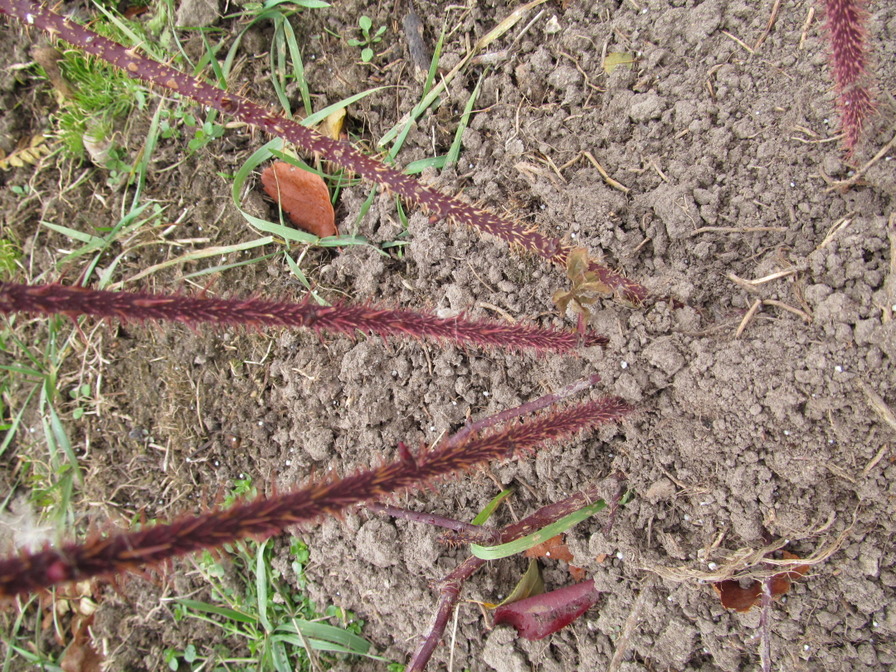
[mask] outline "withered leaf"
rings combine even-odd
[[[538,561],[533,556],[526,571],[511,593],[502,601],[496,606],[499,607],[530,597],[544,593],[544,584]]]
[[[630,67],[634,64],[635,60],[634,54],[621,52],[613,52],[606,54],[603,63],[603,68],[607,74],[611,74],[617,67],[624,66]]]
[[[537,545],[530,548],[524,552],[525,556],[531,558],[545,557],[562,560],[569,563],[575,559],[563,540],[562,535],[557,535]]]
[[[719,596],[723,606],[741,612],[749,611],[753,606],[759,603],[762,591],[761,582],[755,581],[743,587],[738,580],[727,580],[713,584],[713,588]],[[770,578],[770,591],[773,599],[785,594],[789,591],[792,582],[805,574],[809,569],[810,565],[797,565],[786,571],[776,574]],[[788,560],[799,559],[799,556],[784,550],[781,557]]]
[[[277,202],[288,216],[291,222],[303,230],[321,237],[336,235],[335,214],[326,185],[320,176],[282,161],[276,161],[262,172],[261,179],[265,192]]]

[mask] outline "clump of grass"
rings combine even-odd
[[[311,672],[336,661],[337,657],[362,656],[388,662],[370,652],[372,645],[360,635],[364,622],[354,614],[331,605],[321,613],[313,602],[302,592],[307,586],[304,570],[310,551],[301,539],[290,537],[289,542],[289,566],[295,577],[294,584],[287,583],[272,563],[275,556],[270,542],[245,541],[228,545],[216,554],[205,551],[194,558],[194,566],[209,587],[211,601],[182,598],[175,599],[173,613],[177,622],[193,619],[211,624],[249,653],[240,657],[222,643],[210,648],[193,645],[165,650],[165,661],[171,670],[178,670],[182,661],[197,668],[235,665],[279,672]],[[224,506],[231,506],[242,497],[255,495],[250,478],[238,480],[224,501]]]
[[[145,94],[143,87],[116,69],[95,58],[86,58],[77,50],[66,50],[60,62],[60,70],[72,89],[72,96],[53,117],[57,135],[70,155],[82,158],[86,155],[85,143],[97,147],[111,147],[117,122],[128,114],[136,106],[141,110],[145,103]]]

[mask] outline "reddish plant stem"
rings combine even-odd
[[[571,396],[594,386],[600,379],[599,374],[593,374],[587,378],[576,381],[556,392],[545,395],[539,398],[521,405],[487,417],[466,426],[450,437],[447,441],[460,441],[470,434],[509,421],[514,418],[541,410]]]
[[[495,543],[498,531],[434,514],[424,513],[378,503],[372,503],[364,507],[369,511],[397,518],[450,530],[461,533],[465,540],[482,545],[491,545]]]
[[[235,324],[250,326],[296,327],[352,335],[357,331],[370,332],[384,338],[398,336],[442,340],[485,347],[498,347],[516,351],[526,349],[564,353],[574,350],[581,342],[578,333],[481,320],[469,320],[462,318],[439,318],[431,314],[347,304],[320,307],[306,300],[298,303],[265,301],[258,299],[216,299],[175,295],[102,291],[56,284],[28,285],[0,282],[0,312],[61,313],[72,317],[84,315],[125,320],[155,319],[188,323]],[[583,345],[606,344],[606,338],[590,332]]]
[[[524,451],[533,450],[547,442],[568,438],[584,429],[619,419],[632,409],[619,398],[605,398],[541,416],[486,436],[472,438],[460,445],[442,444],[430,452],[421,449],[416,458],[409,457],[341,479],[311,484],[290,493],[247,503],[135,532],[88,539],[84,544],[69,543],[60,548],[0,559],[0,598],[45,589],[59,583],[83,579],[102,574],[119,573],[145,565],[155,565],[171,558],[233,542],[244,537],[267,538],[292,525],[339,513],[349,506],[421,486],[428,482]]]
[[[416,650],[405,672],[418,672],[424,669],[436,647],[442,638],[450,616],[456,605],[463,583],[487,562],[472,555],[438,584],[440,595],[437,610],[429,631]],[[491,543],[509,543],[538,530],[598,500],[598,485],[593,485],[565,499],[542,508],[518,522],[495,532],[495,538]]]
[[[448,622],[456,607],[463,583],[484,565],[486,561],[471,555],[452,572],[440,582],[440,594],[437,609],[428,633],[419,646],[404,672],[422,672],[425,668],[442,638]]]
[[[236,94],[230,93],[162,64],[139,56],[137,47],[128,49],[89,30],[30,0],[0,0],[0,11],[47,32],[54,38],[62,39],[121,69],[130,77],[170,89],[203,105],[209,106],[291,142],[371,181],[418,205],[439,218],[471,226],[538,255],[564,268],[571,248],[560,240],[543,235],[530,226],[507,220],[443,194],[359,151],[347,144],[332,140],[294,121]],[[616,290],[623,299],[639,305],[649,295],[643,286],[592,260],[589,266],[603,282]]]
[[[475,543],[486,546],[501,543],[501,530],[484,527],[434,514],[424,513],[389,505],[374,503],[365,507],[372,512],[442,528],[459,533],[452,541],[459,543]],[[556,392],[482,419],[465,427],[445,440],[448,445],[455,445],[463,441],[472,434],[521,416],[534,413],[593,386],[601,379],[598,374],[593,375],[570,384]],[[621,491],[615,500],[614,513],[621,495]]]

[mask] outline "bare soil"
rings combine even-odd
[[[892,138],[896,84],[896,3],[869,2],[879,113],[851,161],[840,147],[824,30],[815,1],[785,2],[761,47],[773,3],[736,0],[574,0],[545,3],[485,51],[488,59],[451,84],[440,108],[410,132],[401,163],[446,152],[469,95],[481,77],[481,91],[457,167],[423,178],[441,188],[586,247],[648,286],[655,298],[635,309],[609,300],[596,308],[590,324],[610,338],[610,346],[571,357],[533,357],[416,343],[318,337],[299,333],[194,332],[178,327],[91,325],[61,382],[102,379],[102,402],[71,428],[86,471],[82,526],[136,514],[165,518],[193,509],[246,474],[264,491],[394,458],[398,441],[419,444],[595,372],[602,376],[601,392],[621,395],[639,408],[631,420],[582,439],[399,499],[402,506],[470,521],[503,485],[517,490],[497,522],[502,525],[620,470],[637,493],[605,535],[600,516],[569,533],[569,547],[603,593],[601,602],[573,625],[541,642],[521,641],[510,628],[490,629],[478,605],[464,601],[429,669],[518,670],[759,670],[759,609],[742,614],[725,609],[708,582],[723,576],[736,558],[786,538],[789,551],[818,561],[770,611],[772,670],[890,670],[896,665],[896,549],[896,433],[873,411],[863,385],[896,407],[895,151],[875,163],[852,188],[830,189],[827,182],[847,178]],[[303,266],[322,296],[574,326],[574,317],[557,315],[550,296],[566,285],[563,273],[495,241],[414,213],[403,257],[386,258],[369,247],[309,251]],[[436,602],[431,585],[467,557],[464,548],[442,546],[437,530],[356,511],[300,532],[311,548],[311,597],[358,612],[379,652],[403,662],[426,630]],[[408,4],[346,1],[295,20],[316,109],[377,85],[390,86],[349,109],[352,141],[369,148],[419,99],[421,86],[400,27]],[[50,269],[67,241],[39,226],[41,219],[85,230],[114,220],[123,195],[107,188],[103,172],[87,163],[57,162],[1,174],[4,228],[23,243],[31,275]],[[199,155],[184,156],[182,144],[166,142],[155,156],[146,196],[163,204],[184,238],[208,238],[194,248],[255,239],[231,203],[226,178],[267,138],[236,128]],[[136,578],[105,594],[93,631],[112,669],[159,670],[165,646],[212,645],[214,632],[189,622],[175,623],[162,597],[193,589],[186,560],[158,578]],[[486,0],[467,8],[417,0],[429,49],[446,19],[453,30],[440,65],[446,71],[517,5]],[[55,104],[46,83],[3,69],[1,142],[41,130]],[[213,293],[296,298],[304,292],[279,255],[214,277]],[[336,211],[341,230],[388,242],[402,232],[393,196],[379,195],[363,220],[355,222],[370,186],[345,188]],[[247,36],[238,90],[273,104],[276,99],[264,72],[270,35],[263,27]],[[467,600],[495,602],[512,588],[525,563],[517,558],[492,563],[465,586]],[[337,36],[352,36],[360,13],[388,27],[372,66],[357,63],[359,52]],[[0,32],[3,66],[25,62],[38,37],[7,23]],[[134,250],[120,277],[191,249],[157,242]],[[196,289],[181,278],[196,265],[163,271],[137,285],[158,290]],[[139,151],[152,105],[125,128],[131,151]],[[635,67],[603,72],[602,53],[636,53]],[[562,563],[545,561],[549,588],[571,581]],[[26,429],[14,448],[22,455],[40,451]],[[627,193],[606,183],[584,153],[589,153]],[[23,201],[8,189],[25,183],[40,196]],[[277,542],[286,581],[291,578],[286,540]],[[273,217],[273,206],[259,194],[250,199],[260,213]],[[86,170],[86,182],[63,194],[58,189]],[[382,669],[381,665],[345,663],[343,669]],[[235,23],[217,19],[215,27],[236,31]]]

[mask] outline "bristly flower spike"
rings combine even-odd
[[[0,11],[62,39],[119,68],[130,77],[167,88],[200,104],[214,108],[246,123],[260,128],[380,185],[443,219],[473,227],[533,253],[564,268],[571,247],[520,223],[507,220],[443,194],[369,156],[363,154],[350,145],[332,139],[236,94],[230,93],[157,62],[141,57],[135,48],[129,49],[53,12],[33,0],[0,0]],[[644,286],[591,259],[590,266],[603,283],[613,288],[623,299],[636,304],[641,303],[649,296]]]
[[[312,521],[326,515],[335,515],[353,505],[378,499],[390,494],[424,486],[483,464],[537,449],[547,443],[571,437],[583,430],[620,419],[633,409],[619,398],[604,398],[533,418],[484,436],[469,436],[461,442],[444,441],[432,451],[420,451],[414,459],[403,459],[344,478],[312,484],[292,492],[250,502],[134,532],[92,539],[82,544],[67,544],[58,549],[52,549],[0,559],[0,598],[46,589],[59,583],[124,572],[201,550],[214,548],[251,536],[259,539],[269,537],[290,526]]]
[[[826,26],[830,42],[833,76],[837,93],[841,127],[844,134],[844,146],[851,154],[859,140],[865,123],[874,110],[874,102],[872,92],[872,77],[869,66],[866,24],[868,16],[864,8],[865,0],[824,0],[826,16]]]
[[[49,314],[82,315],[129,320],[160,320],[181,322],[190,325],[201,323],[228,325],[305,328],[354,336],[357,331],[375,334],[383,338],[394,337],[425,338],[465,345],[501,348],[514,351],[531,350],[542,352],[568,353],[580,346],[605,345],[608,339],[590,331],[582,337],[573,332],[483,320],[472,320],[461,317],[441,318],[431,314],[369,306],[346,304],[319,307],[306,300],[298,303],[266,301],[259,299],[219,299],[144,293],[114,292],[53,284],[39,285],[0,283],[0,313],[21,312]]]

